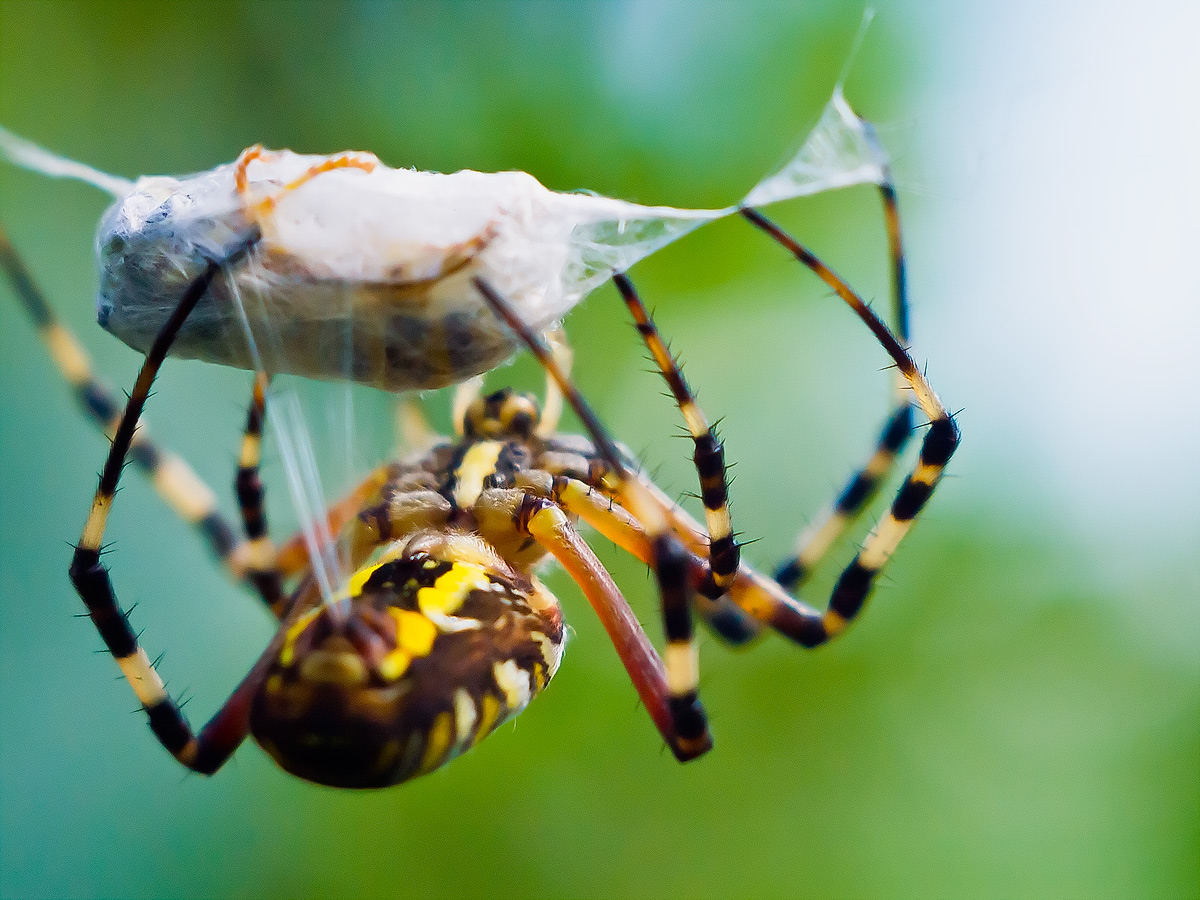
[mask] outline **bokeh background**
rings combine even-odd
[[[250,745],[214,778],[186,777],[152,739],[69,587],[65,570],[106,446],[75,409],[6,287],[0,289],[0,889],[3,897],[1194,897],[1200,894],[1200,526],[1197,223],[1200,64],[1193,48],[1200,12],[1191,2],[950,4],[883,2],[845,84],[851,102],[878,125],[896,159],[912,269],[915,351],[965,431],[963,451],[857,627],[831,647],[808,654],[772,637],[741,653],[704,641],[703,685],[718,748],[682,768],[662,748],[591,611],[566,578],[551,576],[576,633],[557,681],[522,717],[450,767],[398,789],[356,794],[311,786],[283,774]],[[0,2],[0,123],[46,146],[121,175],[205,170],[254,142],[315,152],[368,147],[390,163],[435,170],[523,168],[555,189],[585,188],[642,202],[723,207],[789,155],[828,97],[853,41],[862,9],[843,3],[45,4]],[[734,513],[752,562],[769,567],[866,453],[887,405],[883,355],[845,308],[741,221],[711,225],[634,270],[737,464]],[[271,625],[132,472],[111,521],[116,586],[175,691],[188,690],[193,722],[215,710],[268,639]],[[106,199],[95,190],[0,167],[0,219],[112,385],[131,386],[139,359],[93,323],[92,231]],[[692,489],[687,445],[610,287],[570,315],[579,380],[606,420],[674,493]],[[167,366],[147,418],[161,440],[186,454],[227,501],[248,376],[177,362]],[[861,187],[787,205],[777,215],[871,297],[886,298],[883,233],[873,192]],[[388,450],[389,408],[380,398],[356,397],[353,450],[345,453],[345,391],[303,388],[329,490]],[[656,634],[653,589],[645,570],[596,541],[634,606]],[[267,469],[277,533],[296,523],[274,453]],[[489,381],[540,384],[527,360]],[[822,604],[836,565],[807,591]],[[429,397],[436,422],[446,425],[446,397]]]

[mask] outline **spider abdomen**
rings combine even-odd
[[[276,661],[253,703],[251,730],[257,740],[283,769],[311,781],[338,787],[384,787],[433,770],[477,743],[504,721],[520,712],[549,682],[562,655],[563,627],[557,604],[539,587],[522,585],[475,562],[439,560],[419,554],[364,567],[352,581],[348,612],[340,615],[332,606],[321,606],[300,617],[288,631]]]

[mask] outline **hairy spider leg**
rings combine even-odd
[[[266,412],[266,391],[270,382],[270,376],[264,373],[256,373],[240,452],[235,488],[246,541],[245,548],[247,576],[255,585],[277,618],[282,618],[286,612],[287,600],[284,592],[276,548],[269,534],[264,503],[265,494],[261,476],[263,429]]]
[[[244,258],[261,238],[256,228],[219,258],[210,260],[204,271],[187,287],[147,354],[118,425],[69,571],[70,577],[100,635],[147,714],[151,730],[163,746],[182,764],[198,772],[213,773],[232,753],[248,734],[250,701],[275,656],[285,630],[281,629],[253,669],[200,732],[195,733],[170,695],[135,634],[116,597],[106,565],[101,562],[101,549],[107,520],[125,461],[131,449],[138,423],[156,375],[185,320],[219,273]]]
[[[302,533],[297,532],[275,549],[267,534],[259,469],[267,382],[256,382],[247,418],[235,483],[245,540],[238,540],[234,526],[219,510],[214,492],[184,459],[154,442],[145,423],[139,420],[129,451],[129,459],[148,478],[162,500],[183,520],[193,527],[232,579],[246,582],[257,591],[277,618],[282,617],[286,600],[272,583],[304,573],[310,564]],[[77,402],[88,418],[112,440],[123,413],[113,393],[93,374],[90,358],[74,336],[60,320],[0,225],[0,263],[24,309],[34,323],[57,369],[73,390]],[[331,534],[337,534],[364,501],[381,487],[389,475],[385,464],[372,471],[360,484],[326,510]]]
[[[685,379],[677,360],[670,351],[631,282],[625,274],[617,273],[612,278],[634,320],[636,328],[664,378],[682,415],[694,444],[693,460],[699,479],[709,541],[708,554],[712,585],[704,592],[713,598],[725,594],[731,584],[740,562],[740,551],[733,534],[728,502],[728,482],[723,447]]]
[[[737,646],[747,644],[761,632],[761,624],[725,595],[710,599],[702,590],[711,584],[708,562],[708,537],[702,527],[688,517],[660,490],[639,473],[634,473],[646,490],[659,499],[676,533],[690,552],[689,566],[693,588],[692,601],[693,609],[725,642]],[[552,486],[552,494],[557,503],[625,551],[649,566],[654,566],[653,548],[640,524],[624,506],[613,502],[612,495],[620,493],[619,483],[601,483],[609,493],[594,489],[592,485],[563,473],[554,473],[555,477]]]
[[[156,443],[143,423],[139,422],[132,438],[128,456],[149,480],[163,501],[184,521],[194,529],[233,579],[246,581],[256,588],[268,606],[272,606],[274,595],[268,584],[259,582],[263,569],[255,565],[255,556],[247,542],[238,540],[232,526],[219,510],[214,492],[183,459]],[[0,226],[0,264],[13,286],[18,298],[37,329],[56,368],[71,387],[76,400],[89,419],[112,440],[121,419],[121,408],[113,395],[93,373],[90,359],[76,338],[59,319],[16,251],[4,229]]]
[[[474,284],[492,309],[522,341],[557,384],[567,402],[581,420],[601,459],[609,468],[608,474],[627,490],[626,507],[644,527],[653,548],[653,566],[659,589],[667,644],[664,656],[668,706],[673,736],[668,742],[679,760],[692,759],[711,749],[712,739],[704,710],[698,695],[699,668],[697,646],[692,619],[689,552],[675,533],[661,504],[630,474],[619,450],[569,377],[565,374],[546,343],[523,322],[509,303],[485,279],[474,277]]]
[[[674,717],[669,704],[669,685],[663,663],[611,576],[575,529],[567,515],[554,501],[532,492],[523,495],[514,517],[518,529],[527,534],[553,555],[582,590],[599,617],[654,724],[670,748],[681,761],[693,758],[695,754],[676,734]]]
[[[741,213],[749,222],[764,231],[833,289],[868,326],[890,357],[930,422],[915,468],[908,476],[888,512],[866,539],[861,549],[836,582],[827,610],[816,619],[807,608],[797,604],[791,612],[771,590],[733,591],[734,601],[756,607],[748,610],[808,646],[819,644],[840,633],[862,608],[879,573],[909,529],[934,490],[959,443],[960,434],[956,424],[904,346],[852,288],[816,256],[753,208],[742,208]]]
[[[875,448],[865,465],[855,472],[831,505],[824,509],[797,538],[793,555],[778,567],[774,578],[791,593],[798,591],[836,542],[876,497],[913,431],[913,413],[908,382],[899,370],[895,374],[893,406],[876,442]],[[895,335],[906,348],[910,341],[906,267],[897,197],[890,167],[873,125],[860,118],[865,139],[876,151],[875,155],[884,174],[878,188],[883,208],[891,273],[891,289]]]

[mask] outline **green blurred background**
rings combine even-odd
[[[107,444],[79,416],[6,288],[0,290],[0,889],[3,897],[1194,897],[1200,895],[1200,590],[1195,339],[1200,330],[1194,220],[1197,62],[1187,39],[1200,25],[1192,5],[1153,4],[1133,19],[1116,4],[984,7],[884,2],[847,81],[847,94],[895,153],[912,266],[915,349],[949,406],[962,409],[963,451],[857,627],[833,646],[808,654],[772,637],[741,653],[704,640],[702,688],[717,739],[714,753],[681,767],[665,752],[586,603],[560,572],[550,576],[575,632],[555,685],[517,721],[447,768],[398,789],[338,793],[287,777],[249,745],[216,778],[187,777],[155,743],[72,593],[65,570]],[[204,170],[256,142],[313,152],[369,148],[394,166],[528,170],[553,189],[585,188],[647,203],[723,207],[783,160],[818,114],[844,64],[862,10],[840,3],[0,4],[0,124],[55,150],[121,175]],[[866,453],[886,406],[885,359],[850,313],[742,222],[706,227],[633,271],[737,462],[734,514],[752,562],[768,568]],[[226,583],[198,544],[131,472],[110,524],[116,586],[175,691],[188,691],[193,722],[215,710],[268,639],[272,627],[251,598]],[[130,386],[139,360],[92,322],[92,231],[106,199],[93,189],[0,167],[0,219],[112,385]],[[615,431],[676,494],[693,488],[686,442],[610,287],[570,315],[579,382]],[[232,510],[230,483],[248,376],[195,363],[168,364],[147,415],[155,434],[190,459]],[[886,297],[882,226],[872,192],[862,187],[787,205],[777,215],[871,297]],[[358,392],[353,452],[344,451],[344,391],[303,387],[330,491],[388,450],[388,404]],[[653,589],[645,571],[597,540],[599,551],[656,637]],[[275,455],[266,473],[277,534],[296,523]],[[489,381],[540,385],[527,359]],[[837,572],[834,564],[807,591],[821,604]],[[448,399],[433,395],[429,407],[444,427]]]

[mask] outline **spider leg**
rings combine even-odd
[[[246,577],[254,585],[277,619],[283,618],[288,600],[284,594],[276,549],[269,535],[264,504],[264,489],[260,472],[262,449],[263,427],[266,411],[265,395],[270,379],[267,374],[257,373],[250,402],[235,481],[235,488],[246,541],[241,546]]]
[[[743,584],[731,594],[740,605],[771,607],[769,616],[760,608],[757,615],[807,646],[817,645],[840,633],[862,608],[878,574],[910,528],[936,486],[960,441],[959,430],[934,390],[900,341],[845,281],[808,250],[755,210],[747,207],[740,211],[747,220],[765,232],[823,280],[847,303],[874,334],[892,360],[931,423],[923,442],[916,467],[908,476],[884,518],[868,536],[862,548],[837,581],[826,612],[816,621],[807,607],[793,603],[790,607],[761,585]]]
[[[260,238],[256,229],[219,259],[211,260],[203,273],[189,285],[148,352],[117,427],[83,531],[70,565],[70,577],[96,628],[146,712],[152,732],[169,752],[186,767],[205,773],[216,771],[237,747],[248,733],[250,700],[273,659],[273,646],[281,640],[282,631],[227,701],[198,735],[192,730],[141,646],[118,602],[106,567],[101,561],[101,549],[107,520],[124,464],[133,444],[136,429],[155,377],[177,333],[218,272],[242,259]]]
[[[486,375],[480,374],[458,384],[453,395],[451,418],[455,434],[462,438],[467,411],[473,402],[481,396]],[[547,374],[545,397],[536,432],[542,438],[551,436],[556,432],[563,408],[563,398],[555,381]],[[573,360],[573,354],[564,329],[560,325],[547,329],[544,336],[552,354],[563,371],[569,375]]]
[[[420,402],[415,395],[409,394],[398,399],[395,409],[395,431],[398,447],[402,456],[427,451],[442,439],[432,427]]]
[[[728,486],[723,447],[689,387],[675,358],[668,349],[651,316],[626,275],[620,273],[613,275],[613,280],[634,320],[636,327],[668,386],[684,419],[694,444],[693,460],[699,477],[708,535],[707,555],[710,563],[712,585],[703,592],[717,598],[731,585],[740,561],[740,550],[734,538],[728,504]]]
[[[239,543],[233,527],[219,511],[215,495],[184,459],[157,444],[140,421],[130,442],[129,457],[150,481],[162,500],[183,520],[192,526],[233,579],[249,581],[257,589],[252,572],[246,567],[247,543]],[[113,439],[121,417],[121,408],[115,397],[94,375],[90,359],[77,340],[59,319],[13,246],[4,230],[0,226],[0,264],[11,282],[19,300],[37,329],[56,367],[71,387],[79,405],[98,428]],[[264,594],[263,600],[269,607],[271,600]]]
[[[680,761],[687,761],[711,749],[711,740],[705,731],[703,740],[686,739],[677,732],[677,696],[672,673],[663,663],[611,576],[572,525],[567,515],[554,501],[533,493],[524,493],[515,516],[517,527],[531,537],[555,557],[582,590],[598,615],[652,720],[665,741]]]
[[[472,377],[462,382],[455,387],[452,403],[451,417],[456,436],[461,438],[464,433],[464,424],[467,411],[473,402],[482,395],[485,376],[481,374]]]
[[[345,495],[327,508],[325,515],[330,535],[338,535],[345,526],[386,483],[393,470],[391,464],[384,464],[375,469],[361,482]],[[286,578],[307,572],[309,565],[308,551],[302,532],[296,532],[279,546],[276,556],[279,573]]]
[[[797,591],[839,538],[876,496],[912,431],[912,410],[906,397],[902,397],[904,405],[894,410],[881,433],[874,451],[864,466],[856,472],[834,502],[798,537],[793,555],[777,568],[774,578],[789,591]]]
[[[713,599],[701,591],[710,582],[707,552],[708,539],[702,528],[676,506],[654,485],[635,473],[646,491],[652,493],[663,506],[673,529],[689,552],[689,567],[693,592],[691,597],[692,609],[717,635],[729,644],[740,646],[749,642],[762,631],[758,621],[746,613],[724,593]],[[602,484],[600,490],[588,482],[563,475],[555,475],[550,491],[559,505],[586,523],[626,552],[648,565],[653,566],[653,547],[637,519],[618,502],[614,503],[607,492],[609,486]],[[615,493],[622,493],[618,484]]]
[[[875,449],[865,465],[854,474],[831,506],[827,507],[798,537],[793,555],[776,570],[775,579],[789,591],[796,592],[837,540],[875,498],[912,433],[913,413],[906,378],[896,371],[893,409],[878,438]],[[906,269],[897,198],[887,158],[870,123],[860,119],[865,137],[875,146],[884,176],[879,188],[884,214],[892,276],[893,325],[898,340],[906,347],[910,341]]]
[[[643,526],[652,545],[653,566],[660,593],[666,639],[665,670],[668,692],[668,708],[675,740],[671,747],[680,759],[689,759],[704,753],[712,744],[705,713],[698,696],[698,651],[693,628],[688,551],[673,530],[663,508],[656,498],[640,489],[640,483],[630,475],[619,451],[598,419],[541,338],[524,323],[504,298],[484,279],[476,277],[473,282],[491,308],[522,340],[555,383],[586,429],[602,462],[608,466],[608,475],[628,489],[627,508]]]

